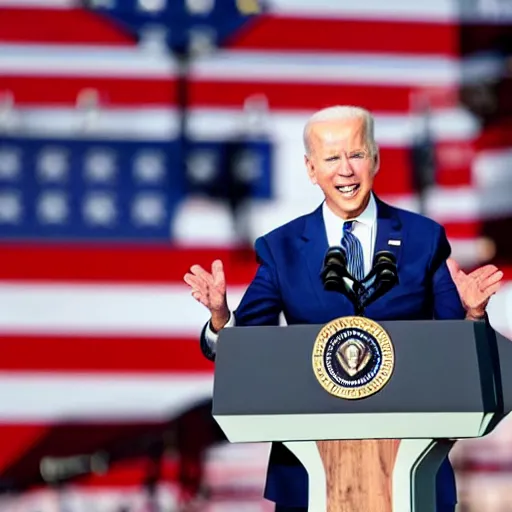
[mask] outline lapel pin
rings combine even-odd
[[[401,245],[401,241],[399,240],[394,240],[390,239],[389,241],[388,239],[388,245],[396,246],[400,246]]]

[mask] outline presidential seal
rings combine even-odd
[[[367,397],[381,390],[391,377],[395,365],[394,349],[390,338],[386,331],[377,323],[364,317],[353,316],[336,319],[323,326],[315,341],[312,360],[315,377],[326,391],[335,396],[347,399],[359,399]]]

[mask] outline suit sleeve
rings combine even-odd
[[[440,227],[434,239],[433,253],[431,263],[433,298],[433,311],[435,319],[464,319],[466,314],[456,287],[451,276],[446,262],[451,253],[451,248],[443,227]]]
[[[282,301],[278,284],[276,267],[267,242],[262,236],[256,240],[255,245],[256,255],[259,265],[255,276],[246,291],[238,307],[234,313],[234,325],[239,326],[274,325],[279,325],[279,316],[282,310]],[[202,329],[200,340],[200,347],[205,357],[213,361],[215,357],[215,346],[208,341],[206,334],[208,323]]]

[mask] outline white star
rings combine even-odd
[[[145,151],[138,153],[135,157],[133,166],[136,179],[142,182],[151,183],[157,183],[162,181],[165,173],[165,157],[163,153],[158,151]]]
[[[166,215],[166,210],[163,196],[156,194],[145,193],[147,194],[140,194],[134,201],[132,207],[132,216],[134,223],[138,225],[155,226],[160,226],[164,222]]]
[[[138,8],[141,10],[151,12],[158,12],[164,10],[166,6],[166,0],[138,0]]]
[[[254,151],[247,150],[240,153],[235,160],[235,170],[237,178],[244,183],[251,183],[262,177],[262,158]]]
[[[217,173],[218,165],[218,160],[217,153],[212,150],[199,150],[201,151],[196,151],[190,155],[187,161],[187,172],[192,180],[199,183],[205,183],[213,180]]]
[[[62,148],[51,148],[49,147],[42,150],[39,155],[37,164],[40,180],[45,181],[50,181],[61,182],[66,179],[68,171],[68,153]]]
[[[20,177],[21,173],[21,152],[19,149],[12,147],[2,147],[0,150],[0,179],[10,180],[14,180]]]
[[[89,152],[85,159],[85,170],[87,179],[91,182],[98,182],[105,183],[112,182],[115,176],[116,170],[115,154],[111,151],[105,150],[94,150]]]
[[[109,194],[98,192],[92,193],[85,199],[83,206],[83,214],[86,221],[90,224],[104,226],[110,226],[114,224],[116,219],[117,213],[114,197]]]
[[[194,14],[200,14],[204,15],[209,13],[213,10],[214,6],[215,0],[186,0],[186,8],[189,13]]]
[[[216,30],[211,27],[202,27],[200,28],[193,28],[188,32],[189,38],[188,44],[190,52],[195,55],[204,55],[212,52],[215,47],[217,36]]]
[[[158,25],[150,24],[143,26],[139,32],[139,36],[140,45],[145,51],[160,55],[167,50],[167,39],[170,31],[163,25]]]
[[[8,191],[6,192],[0,192],[0,223],[5,224],[20,224],[23,210],[20,193],[16,191]]]
[[[69,209],[68,198],[64,193],[58,192],[45,192],[40,196],[37,207],[37,213],[41,223],[48,224],[60,224],[65,223],[69,216]]]

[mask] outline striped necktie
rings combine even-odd
[[[341,246],[345,253],[347,261],[347,268],[349,272],[357,281],[361,281],[364,277],[364,259],[362,246],[360,241],[352,232],[355,221],[346,221],[343,226],[343,236],[341,242]]]

